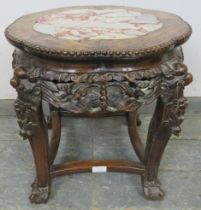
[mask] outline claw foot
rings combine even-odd
[[[46,203],[48,200],[50,192],[49,186],[45,187],[38,187],[37,182],[34,182],[32,185],[32,192],[29,198],[31,203],[41,204],[42,203]]]
[[[145,198],[149,200],[162,200],[164,198],[165,194],[161,188],[161,185],[159,181],[146,181],[142,180],[143,187]]]

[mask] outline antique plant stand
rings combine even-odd
[[[47,202],[50,192],[51,179],[58,176],[83,172],[90,172],[94,170],[101,170],[133,173],[141,176],[144,194],[147,199],[162,199],[164,195],[158,177],[158,170],[162,155],[171,135],[177,135],[181,132],[180,125],[184,119],[184,114],[187,104],[187,100],[183,95],[184,87],[192,82],[192,75],[187,72],[187,68],[183,63],[182,44],[187,41],[191,34],[191,27],[179,17],[170,13],[125,7],[111,6],[90,6],[86,7],[71,7],[47,11],[28,15],[18,19],[6,29],[5,34],[10,43],[16,47],[13,56],[13,64],[14,74],[10,84],[17,90],[18,96],[15,102],[15,108],[21,135],[24,139],[28,139],[32,148],[36,169],[36,178],[32,186],[32,192],[29,200],[34,203],[42,203]],[[54,161],[59,146],[61,129],[61,115],[89,116],[98,117],[122,112],[127,118],[129,135],[133,147],[139,158],[139,162],[128,160],[94,160],[70,162],[55,165]],[[137,111],[139,107],[150,103],[157,100],[154,114],[149,127],[146,146],[143,145],[137,130]],[[50,105],[50,121],[45,120],[42,104],[43,99]],[[52,137],[48,139],[48,128],[52,129]]]

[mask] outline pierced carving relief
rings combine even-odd
[[[119,111],[123,111],[130,112],[134,111],[142,105],[150,103],[160,95],[161,95],[167,105],[169,111],[167,113],[166,122],[169,126],[174,134],[178,135],[186,106],[187,106],[187,101],[183,96],[183,90],[185,85],[189,84],[192,80],[192,76],[187,73],[187,69],[183,63],[183,55],[181,49],[179,48],[171,52],[171,58],[162,58],[167,61],[163,61],[160,65],[139,71],[103,72],[98,72],[70,73],[65,71],[65,69],[60,69],[56,71],[43,69],[39,62],[37,68],[34,65],[28,66],[26,57],[20,57],[18,53],[15,53],[13,65],[15,69],[15,73],[11,83],[18,92],[18,99],[29,105],[32,107],[36,106],[40,102],[42,98],[57,108],[61,108],[70,113],[94,113],[104,111],[114,112]],[[19,66],[25,64],[26,68]]]
[[[131,77],[128,75],[122,73],[90,74],[85,74],[79,77],[79,76],[72,77],[72,75],[67,77],[67,74],[64,75],[56,73],[56,77],[59,77],[59,82],[53,77],[48,77],[48,75],[44,75],[42,83],[42,94],[44,99],[51,103],[55,106],[64,109],[69,112],[75,113],[79,113],[88,112],[93,113],[101,111],[108,111],[112,112],[119,111],[127,111],[127,112],[136,110],[139,106],[153,100],[157,95],[159,91],[160,77],[155,77],[147,79],[142,81],[137,79],[133,72]]]
[[[151,102],[160,95],[167,91],[170,96],[173,97],[176,87],[173,83],[179,84],[185,78],[182,72],[179,73],[183,60],[183,55],[181,49],[179,48],[170,54],[173,56],[169,59],[164,57],[167,61],[158,66],[139,71],[123,72],[112,72],[78,73],[68,73],[62,70],[56,72],[51,70],[47,71],[42,71],[41,77],[42,81],[43,100],[44,99],[55,106],[64,109],[69,112],[74,113],[79,113],[88,112],[93,113],[101,111],[108,111],[112,112],[119,111],[124,111],[129,112],[134,111],[143,104],[147,104]],[[185,103],[185,100],[180,99],[179,103]]]

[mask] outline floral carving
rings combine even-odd
[[[164,122],[167,123],[171,130],[172,134],[178,136],[181,131],[181,130],[180,126],[184,119],[184,116],[185,110],[188,104],[188,100],[184,97],[183,97],[179,99],[173,99],[173,101],[170,101],[167,103],[168,111],[169,109],[168,120]]]
[[[88,112],[92,113],[102,111],[108,111],[112,112],[119,111],[133,111],[137,109],[140,105],[145,104],[151,101],[156,97],[159,92],[159,88],[160,78],[158,77],[150,79],[151,80],[137,81],[130,83],[126,80],[122,81],[115,81],[114,78],[109,75],[109,77],[106,76],[104,81],[100,82],[88,83],[55,83],[51,81],[42,81],[42,94],[44,99],[55,106],[64,109],[69,112],[74,113],[79,113]],[[116,79],[118,76],[116,74]]]
[[[41,90],[40,79],[39,81],[40,73],[39,75],[40,70],[36,68],[30,67],[32,68],[26,67],[26,68],[22,66],[17,66],[15,69],[13,78],[12,78],[10,82],[11,84],[16,90],[20,96],[21,97],[25,97],[26,99],[26,95],[31,101],[33,98],[41,95]]]
[[[36,112],[36,107],[29,103],[25,103],[19,100],[16,100],[15,103],[15,109],[18,120],[18,123],[21,130],[20,129],[20,134],[24,139],[28,139],[29,138],[33,135],[34,131],[37,126],[37,124],[38,123],[34,122],[33,116],[33,112]]]
[[[18,98],[15,102],[15,109],[18,122],[20,129],[20,134],[23,138],[24,139],[30,139],[38,125],[38,123],[34,116],[34,115],[37,111],[38,104],[40,103],[41,97],[41,87],[39,79],[38,81],[39,75],[39,70],[32,67],[30,68],[26,68],[22,66],[18,66],[16,61],[13,65],[17,65],[16,69],[15,67],[14,75],[10,82],[13,87],[15,88],[18,93]]]
[[[152,67],[148,69],[137,71],[127,71],[109,72],[105,71],[97,72],[93,72],[76,73],[66,72],[65,69],[61,69],[54,71],[53,69],[47,70],[35,65],[27,66],[27,60],[25,55],[22,56],[20,63],[18,56],[14,64],[15,68],[15,73],[11,83],[18,92],[18,99],[32,105],[34,107],[43,99],[49,103],[56,107],[61,108],[70,113],[94,113],[104,111],[112,112],[121,111],[129,112],[134,111],[142,105],[147,104],[151,102],[161,94],[167,105],[169,111],[167,113],[166,122],[169,126],[174,134],[178,135],[186,106],[187,106],[187,102],[183,95],[183,87],[192,81],[191,75],[187,73],[187,69],[183,63],[183,55],[181,49],[179,48],[171,52],[171,58],[164,58],[164,62],[157,66]],[[19,65],[25,64],[26,68]]]
[[[137,68],[131,64],[130,70],[128,65],[121,65],[116,68],[110,64],[107,69],[107,65],[100,65],[100,69],[88,64],[83,63],[82,70],[74,65],[63,62],[44,60],[30,56],[23,52],[19,51],[15,53],[13,65],[15,69],[14,76],[11,80],[11,84],[18,91],[18,98],[15,103],[15,107],[21,134],[24,139],[32,139],[32,143],[36,143],[34,147],[37,152],[33,150],[36,160],[37,172],[43,172],[47,169],[46,174],[42,173],[37,173],[37,180],[41,179],[39,183],[35,182],[32,186],[32,193],[30,197],[31,202],[36,203],[44,203],[48,200],[50,192],[49,180],[48,161],[49,156],[47,152],[48,138],[45,130],[41,102],[43,99],[55,107],[74,114],[78,113],[117,112],[121,111],[126,112],[134,112],[142,105],[150,103],[154,100],[159,97],[160,101],[157,106],[156,115],[150,125],[150,140],[151,144],[147,146],[148,150],[141,146],[144,171],[142,181],[145,197],[148,199],[161,199],[165,196],[161,188],[160,183],[157,179],[158,168],[162,153],[171,133],[177,135],[180,133],[180,124],[182,123],[187,101],[183,94],[184,87],[192,82],[192,75],[187,72],[187,68],[183,63],[183,57],[182,52],[179,48],[160,57],[159,61],[146,65],[143,63]],[[39,156],[38,147],[44,146]],[[34,135],[34,133],[39,133],[39,137]],[[144,151],[148,154],[146,159]],[[155,121],[159,121],[155,126]],[[57,127],[56,132],[60,132]]]
[[[168,125],[171,130],[172,134],[178,136],[181,131],[181,127],[180,126],[184,119],[185,110],[188,104],[188,100],[183,95],[183,91],[185,86],[191,83],[193,79],[191,74],[187,72],[187,67],[182,63],[177,63],[172,66],[172,69],[169,65],[167,69],[167,65],[163,70],[164,76],[163,81],[161,85],[162,92],[162,97],[167,107],[166,116],[166,120],[163,122]]]

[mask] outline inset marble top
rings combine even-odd
[[[6,36],[13,45],[30,53],[63,59],[113,58],[119,57],[120,58],[133,59],[151,55],[161,52],[182,44],[188,39],[191,34],[191,27],[184,21],[176,15],[164,12],[127,7],[113,6],[87,6],[83,7],[70,7],[46,11],[28,15],[22,17],[17,20],[6,29]]]
[[[42,16],[37,19],[35,24],[33,25],[33,29],[38,32],[51,35],[56,38],[63,39],[73,40],[112,39],[125,39],[134,38],[140,36],[145,35],[150,32],[160,29],[162,27],[163,23],[153,15],[145,14],[124,8],[119,8],[111,9],[102,7],[104,8],[96,9],[85,8],[75,9],[69,9],[51,14]]]

